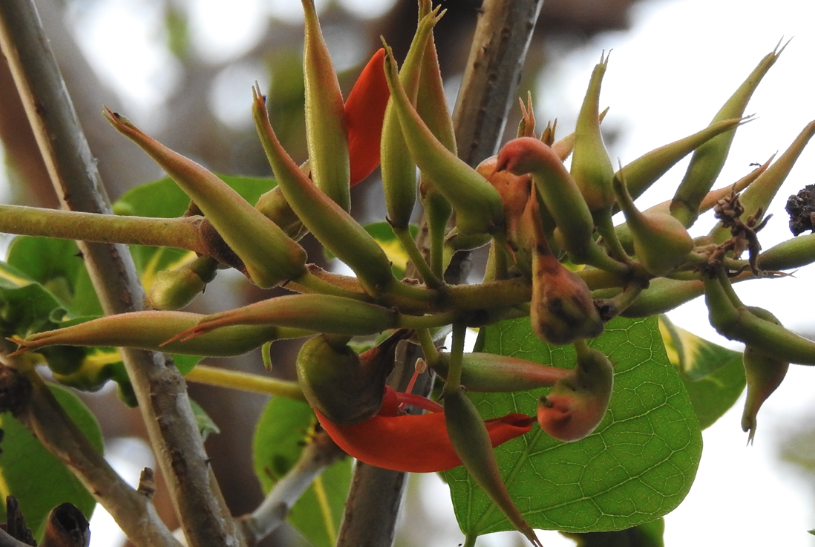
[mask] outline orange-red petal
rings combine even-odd
[[[378,415],[361,423],[352,425],[339,425],[331,422],[315,410],[322,427],[345,452],[361,461],[381,468],[407,472],[436,472],[451,469],[462,464],[454,449],[447,433],[444,413],[417,415],[387,416]],[[485,421],[492,446],[495,447],[527,432],[531,429],[534,419],[522,414],[511,414]]]
[[[390,94],[384,72],[385,49],[380,49],[374,55],[363,70],[345,102],[344,110],[347,124],[350,166],[350,183],[352,187],[366,178],[380,164],[380,142],[385,111]]]

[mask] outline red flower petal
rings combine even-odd
[[[380,164],[380,144],[384,115],[390,94],[384,72],[385,49],[379,49],[363,70],[345,102],[345,112],[348,135],[350,167],[350,183],[352,187],[366,178]]]
[[[315,409],[318,418],[323,428],[329,435],[345,452],[363,462],[386,469],[408,472],[436,472],[451,469],[462,464],[454,449],[447,433],[444,412],[420,415],[385,416],[381,414],[358,424],[350,425],[338,425],[329,421]],[[510,414],[502,417],[486,420],[486,424],[492,446],[495,447],[527,432],[531,429],[534,418],[521,414]]]

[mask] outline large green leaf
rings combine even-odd
[[[686,388],[701,428],[705,429],[711,425],[735,404],[747,384],[742,359],[742,353],[728,349],[703,339],[675,325],[665,316],[659,316],[659,326],[670,361],[677,369]]]
[[[268,493],[274,485],[294,466],[316,422],[316,418],[310,407],[305,402],[276,397],[269,401],[257,426],[253,443],[254,465],[256,474],[260,480],[264,493]],[[289,522],[296,528],[316,547],[334,547],[351,480],[351,458],[344,458],[324,471],[293,507],[288,517]]]
[[[674,368],[668,360],[655,318],[636,320],[618,318],[608,324],[603,336],[590,342],[591,346],[606,353],[615,365],[615,384],[610,406],[605,418],[593,434],[578,442],[564,443],[555,440],[536,428],[528,434],[498,447],[496,454],[503,478],[512,497],[529,524],[536,528],[581,532],[619,530],[650,522],[672,510],[684,499],[694,479],[701,454],[702,442],[700,429],[685,389]],[[487,327],[483,335],[483,351],[508,355],[571,369],[576,359],[573,346],[551,347],[539,342],[526,318],[503,322]],[[463,532],[470,537],[513,528],[461,467],[446,473],[458,522]],[[535,414],[536,399],[547,390],[507,394],[470,394],[483,416],[492,417],[514,412]]]
[[[25,426],[9,414],[0,414],[0,426],[4,433],[0,448],[0,496],[16,495],[28,525],[41,541],[46,516],[57,505],[67,502],[75,504],[88,519],[95,508],[95,500],[67,468],[55,457],[50,454]],[[69,416],[101,453],[103,446],[102,434],[95,418],[80,399],[66,389],[51,385],[52,391]],[[5,520],[5,504],[0,504],[0,519]]]

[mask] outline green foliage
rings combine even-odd
[[[659,325],[670,361],[676,368],[686,388],[698,420],[702,429],[706,429],[734,405],[744,389],[746,382],[741,353],[714,344],[672,324],[666,316],[659,316]]]
[[[80,509],[86,518],[90,518],[96,502],[75,476],[55,457],[51,455],[23,424],[7,413],[0,415],[0,426],[4,433],[2,440],[0,458],[0,496],[13,495],[17,497],[28,526],[33,530],[37,539],[41,542],[46,518],[51,509],[62,503],[70,502]],[[103,449],[102,435],[95,418],[80,399],[66,389],[55,386],[50,387],[62,407],[100,453]],[[5,520],[5,504],[0,504],[0,519]]]
[[[524,516],[532,527],[577,532],[620,530],[649,522],[673,510],[686,495],[694,479],[702,448],[700,429],[684,386],[667,357],[655,318],[636,320],[618,318],[608,324],[604,335],[591,342],[590,346],[606,353],[615,365],[615,384],[610,406],[605,418],[596,431],[582,441],[567,444],[555,440],[536,428],[529,434],[498,447],[496,454],[507,488]],[[529,320],[524,318],[486,326],[481,342],[483,351],[516,357],[565,368],[573,368],[576,357],[572,346],[552,347],[542,344],[532,332]],[[476,486],[462,467],[443,474],[450,486],[454,506],[460,527],[468,536],[513,529]],[[500,416],[512,412],[534,414],[536,399],[547,390],[510,394],[469,394],[484,417]]]
[[[269,401],[257,425],[253,443],[254,468],[265,494],[271,489],[296,463],[316,423],[316,418],[309,405],[303,402],[276,397]],[[327,469],[316,479],[292,508],[288,516],[289,522],[296,528],[316,547],[333,547],[342,517],[351,477],[351,459],[345,458]]]

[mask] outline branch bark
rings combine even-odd
[[[0,46],[7,58],[28,116],[63,208],[85,212],[110,213],[111,209],[93,158],[79,124],[63,81],[50,50],[37,13],[31,0],[4,0],[0,5]],[[243,542],[234,521],[229,514],[209,466],[202,442],[196,426],[183,379],[175,368],[167,365],[162,354],[136,350],[122,350],[123,360],[134,388],[146,426],[160,466],[167,479],[171,495],[189,544],[194,547],[216,545],[240,546]],[[78,243],[105,312],[110,314],[141,309],[144,295],[127,248],[122,245]]]

